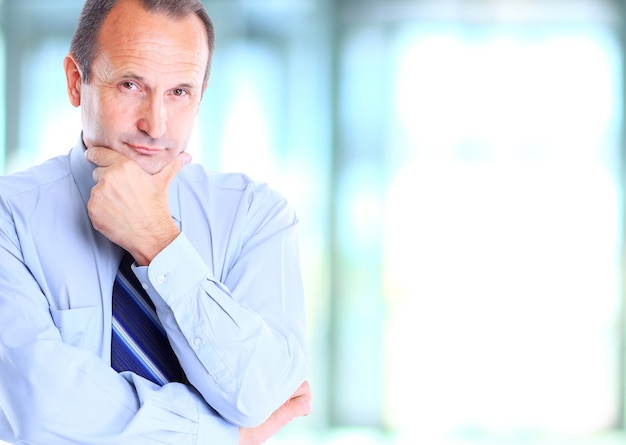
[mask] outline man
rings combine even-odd
[[[64,67],[70,103],[81,108],[83,133],[70,153],[0,181],[0,440],[33,444],[259,444],[295,417],[310,413],[310,397],[304,342],[304,307],[295,233],[296,217],[282,196],[242,175],[210,173],[191,161],[185,150],[208,80],[214,35],[211,21],[198,0],[86,0]],[[160,381],[125,366],[117,349],[133,344],[138,350],[129,360],[142,360],[141,346],[125,337],[123,311],[116,315],[117,268],[126,252],[132,255],[132,272],[144,288],[182,377]]]

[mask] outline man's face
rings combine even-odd
[[[84,141],[86,146],[106,146],[136,161],[146,172],[155,173],[186,149],[199,108],[204,87],[203,83],[209,57],[206,31],[200,19],[194,15],[176,21],[163,15],[145,12],[136,0],[119,2],[104,22],[99,39],[99,49],[91,68],[89,84],[78,81]]]

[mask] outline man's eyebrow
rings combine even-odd
[[[121,77],[121,78],[126,79],[133,79],[142,82],[146,79],[145,78],[131,71],[126,71]],[[183,88],[192,90],[198,88],[198,85],[194,82],[183,82],[174,87],[175,88]]]
[[[186,83],[181,83],[181,84],[176,87],[178,88],[192,89],[191,90],[198,88],[196,83],[188,83],[184,82]]]
[[[126,72],[120,77],[125,78],[130,78],[142,81],[144,80],[143,76],[138,75],[131,71],[127,71],[129,72]]]

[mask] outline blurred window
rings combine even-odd
[[[624,13],[608,0],[312,0],[259,2],[214,0],[205,2],[216,25],[217,45],[210,82],[189,148],[195,159],[216,170],[242,171],[284,193],[298,211],[309,317],[309,332],[315,412],[279,435],[275,443],[438,443],[433,437],[453,437],[456,443],[531,443],[549,434],[577,439],[624,429],[624,338],[622,282],[623,198],[622,175],[624,52],[619,33]],[[62,64],[83,1],[9,0],[1,1],[0,87],[0,171],[12,172],[69,150],[80,133],[80,113],[68,103]]]

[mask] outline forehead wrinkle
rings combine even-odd
[[[186,45],[178,43],[165,39],[158,41],[144,39],[135,41],[129,40],[124,41],[121,45],[117,45],[107,50],[109,59],[114,59],[144,61],[149,64],[154,63],[163,66],[171,65],[176,66],[190,66],[195,68],[204,69],[204,59],[206,55],[202,47],[195,48],[191,45]]]
[[[135,79],[139,81],[146,81],[150,80],[150,73],[155,73],[155,78],[162,78],[163,74],[163,68],[166,68],[166,73],[180,78],[179,82],[181,86],[185,86],[196,89],[203,79],[204,73],[204,67],[194,61],[174,61],[166,63],[167,57],[163,60],[156,60],[152,57],[142,57],[131,51],[127,53],[123,51],[116,51],[116,54],[106,54],[102,53],[102,62],[98,76],[103,80],[113,81],[117,79]]]
[[[115,70],[108,56],[107,56],[101,51],[98,57],[95,58],[91,70],[91,75],[100,80],[103,81],[111,80],[115,78]]]

